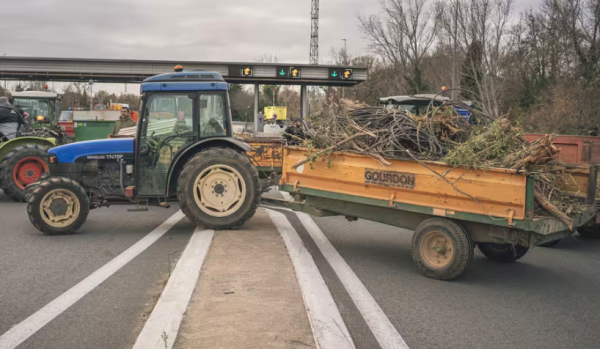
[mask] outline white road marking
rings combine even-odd
[[[282,237],[286,246],[295,270],[310,322],[317,348],[324,349],[354,349],[355,346],[336,304],[312,257],[303,244],[301,239],[284,214],[267,209],[268,213]]]
[[[184,214],[180,211],[178,211],[158,227],[125,251],[87,277],[76,285],[21,322],[10,329],[0,337],[0,349],[14,349],[23,342],[99,285],[144,251],[161,237],[183,218]]]
[[[169,349],[173,347],[183,317],[195,288],[204,261],[214,235],[214,230],[202,230],[197,227],[176,266],[162,294],[149,318],[137,339],[133,349]]]
[[[296,212],[296,214],[316,244],[335,272],[379,343],[382,349],[397,349],[404,348],[408,349],[407,345],[401,336],[366,288],[350,267],[340,255],[311,217],[303,212]]]

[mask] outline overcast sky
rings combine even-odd
[[[253,61],[262,54],[276,55],[281,62],[307,63],[309,54],[311,0],[94,0],[0,0],[0,55],[23,56],[152,59],[210,61]],[[342,39],[347,39],[348,51],[352,53],[364,52],[366,44],[358,28],[357,14],[375,14],[379,12],[379,0],[320,0],[320,62],[327,63],[331,46],[343,47]],[[542,0],[515,0],[517,12],[539,4]]]

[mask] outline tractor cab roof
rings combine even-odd
[[[144,80],[144,82],[161,82],[184,81],[221,82],[225,82],[221,74],[216,72],[196,71],[188,71],[184,72],[169,73],[153,76]]]
[[[197,71],[188,71],[184,72],[169,73],[153,76],[144,80],[141,85],[141,92],[156,91],[208,91],[212,90],[227,91],[227,84],[220,73],[215,72]]]
[[[409,95],[401,96],[395,96],[380,98],[380,103],[385,104],[421,104],[425,105],[430,103],[433,98],[437,104],[437,102],[441,103],[449,100],[449,98],[433,94],[416,94],[418,95],[407,96]]]
[[[58,97],[58,93],[51,92],[37,91],[23,91],[21,92],[14,92],[12,93],[12,97],[26,98],[47,99],[57,99]]]

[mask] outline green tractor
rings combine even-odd
[[[58,114],[56,104],[60,97],[57,93],[36,91],[13,92],[12,105],[30,115],[30,126],[22,129],[16,137],[6,142],[0,142],[0,187],[6,195],[11,197],[16,201],[21,202],[25,200],[24,190],[27,185],[36,182],[44,173],[48,172],[47,150],[52,147],[66,143],[68,138],[66,134],[58,124]]]

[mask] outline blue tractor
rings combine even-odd
[[[136,205],[131,211],[147,210],[149,206],[168,207],[168,201],[178,201],[181,209],[192,222],[213,229],[233,229],[242,225],[253,216],[258,206],[263,185],[259,179],[259,174],[246,153],[251,149],[247,144],[232,137],[232,125],[227,85],[219,73],[187,71],[160,75],[146,79],[141,85],[141,101],[139,122],[135,131],[130,129],[131,137],[71,143],[48,150],[48,173],[39,181],[26,187],[27,210],[31,221],[37,229],[46,234],[71,234],[83,225],[91,209],[121,204]]]

